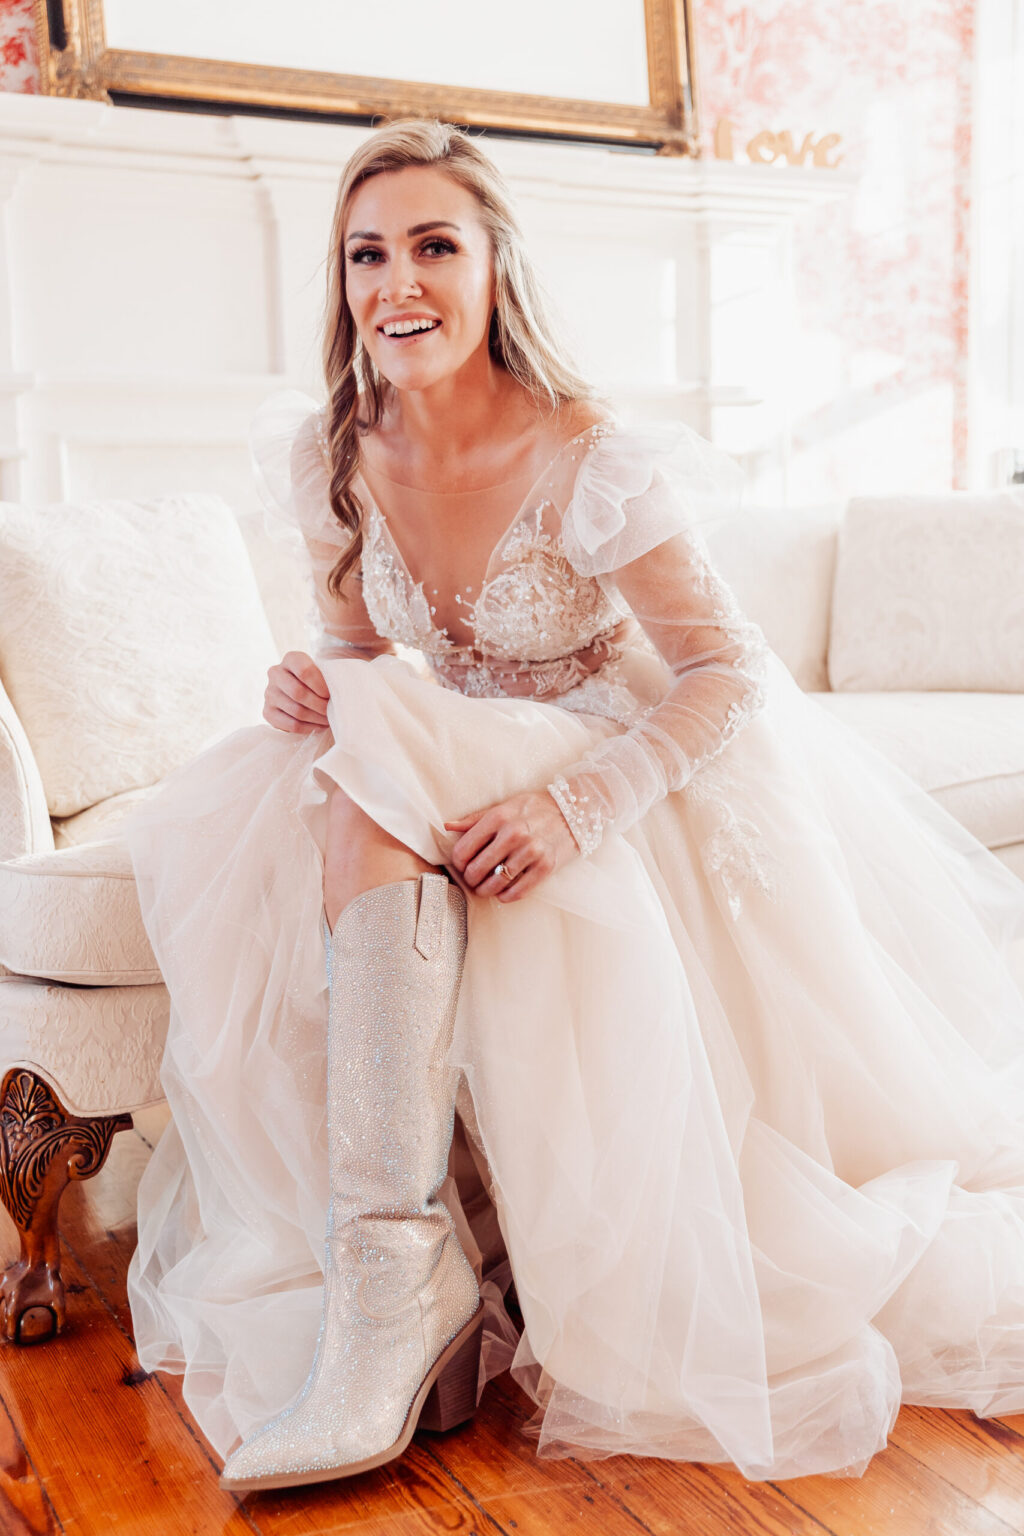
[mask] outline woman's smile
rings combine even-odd
[[[399,343],[407,343],[429,335],[441,328],[442,322],[435,317],[412,315],[391,317],[378,326],[378,334],[388,340]]]

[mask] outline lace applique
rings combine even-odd
[[[480,648],[497,656],[528,658],[532,660],[568,659],[571,652],[589,643],[602,630],[614,624],[619,617],[597,581],[580,577],[571,567],[556,536],[544,530],[544,515],[550,504],[543,502],[517,522],[497,552],[507,568],[486,582],[476,602],[470,606],[470,619]]]
[[[543,529],[543,517],[550,503],[543,501],[517,521],[496,552],[506,568],[485,582],[475,603],[467,604],[467,621],[478,641],[475,646],[458,645],[435,622],[422,584],[413,581],[393,542],[381,513],[371,498],[366,512],[362,558],[363,598],[372,623],[381,636],[422,651],[439,683],[475,697],[533,696],[558,700],[592,679],[596,671],[622,654],[612,635],[621,631],[621,616],[596,580],[579,576],[569,564],[556,537]],[[613,718],[620,718],[625,708],[625,699],[617,698]],[[582,695],[570,708],[589,708]]]
[[[654,706],[642,706],[622,675],[621,652],[562,694],[557,701],[560,707],[571,712],[587,713],[610,719],[628,728],[649,713]]]
[[[740,696],[731,701],[721,726],[720,740],[707,752],[695,758],[692,763],[693,775],[704,768],[765,706],[767,699],[767,665],[770,652],[762,628],[744,615],[732,591],[713,568],[705,539],[692,531],[690,536],[696,559],[696,587],[702,595],[710,599],[713,624],[738,650],[730,665],[745,679]]]
[[[743,887],[750,884],[773,902],[778,900],[784,865],[768,845],[761,830],[748,818],[737,815],[732,803],[735,781],[726,763],[721,760],[706,767],[702,773],[683,788],[682,792],[690,803],[711,807],[717,815],[717,826],[701,845],[701,856],[706,868],[719,876],[725,891],[730,916],[734,922],[743,914]]]

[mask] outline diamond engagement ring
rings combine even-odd
[[[494,868],[494,873],[502,876],[510,883],[515,880],[516,876],[509,872],[504,862],[499,862]]]

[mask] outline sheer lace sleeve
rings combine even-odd
[[[599,439],[580,467],[573,496],[563,518],[563,547],[577,572],[595,577],[621,612],[633,612],[667,666],[666,695],[626,732],[609,740],[564,771],[548,786],[584,855],[595,850],[607,830],[625,831],[667,793],[684,787],[763,706],[767,648],[761,629],[743,616],[730,590],[713,569],[702,529],[739,496],[740,472],[733,461],[685,427],[676,426],[639,433],[614,433]]]
[[[267,531],[278,541],[288,545],[305,566],[315,600],[320,625],[314,659],[353,656],[371,658],[394,649],[391,643],[377,634],[363,601],[359,566],[348,573],[341,598],[328,591],[327,578],[350,538],[334,516],[330,505],[321,409],[313,398],[297,390],[286,390],[269,397],[258,410],[250,427],[250,448],[257,485],[264,505]]]

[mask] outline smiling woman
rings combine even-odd
[[[478,141],[440,122],[402,122],[372,133],[343,170],[331,238],[323,346],[326,404],[291,390],[266,402],[253,425],[253,452],[267,503],[301,532],[324,628],[315,656],[291,653],[269,672],[264,725],[236,732],[169,777],[126,825],[142,912],[173,1005],[162,1076],[174,1117],[139,1186],[139,1244],[128,1282],[141,1364],[185,1372],[184,1398],[225,1462],[225,1486],[253,1490],[348,1476],[399,1456],[418,1426],[445,1429],[470,1417],[488,1378],[509,1366],[538,1407],[530,1427],[542,1456],[634,1454],[735,1464],[750,1479],[863,1469],[886,1439],[901,1399],[995,1414],[1024,1411],[1024,892],[1015,877],[916,785],[804,695],[711,565],[702,529],[738,487],[733,463],[679,423],[625,427],[576,373],[547,317],[506,189]]]

